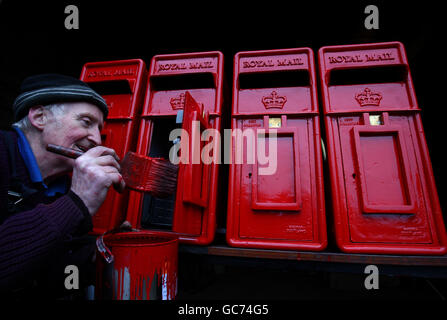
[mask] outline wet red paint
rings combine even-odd
[[[157,299],[170,300],[175,298],[177,291],[178,247],[178,239],[175,237],[169,237],[161,236],[148,232],[129,232],[125,233],[113,234],[104,237],[104,241],[114,255],[113,270],[107,274],[102,274],[98,275],[101,280],[98,284],[112,289],[112,294],[109,298],[120,300],[144,300]],[[98,272],[104,272],[105,268],[98,268]],[[107,288],[98,288],[100,292],[104,292]],[[101,264],[106,263],[101,260]]]

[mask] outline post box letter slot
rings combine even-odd
[[[98,94],[103,95],[111,95],[128,94],[132,94],[132,89],[131,80],[108,80],[106,81],[88,82],[88,85],[98,93]]]
[[[413,214],[417,211],[413,188],[411,170],[401,129],[391,126],[354,126],[353,131],[355,146],[355,157],[356,167],[363,211],[365,213]]]
[[[270,160],[274,160],[275,163],[260,164],[258,154],[255,157],[255,163],[253,166],[252,189],[252,210],[301,211],[301,205],[300,168],[299,166],[298,139],[298,132],[296,128],[283,128],[279,129],[265,130],[265,140],[259,137],[264,135],[257,133],[257,144],[256,149],[259,150],[259,142],[265,145],[264,149]],[[277,139],[276,150],[269,150],[269,144],[267,140],[272,138]],[[260,175],[258,170],[263,167],[270,167],[266,172],[267,174]],[[276,137],[269,132],[273,130],[276,131]],[[272,152],[276,152],[276,157],[271,157]]]
[[[182,164],[183,168],[184,185],[183,186],[183,201],[192,204],[203,207],[207,207],[207,202],[209,175],[209,165],[203,163],[201,156],[202,147],[204,143],[201,140],[201,135],[202,131],[209,128],[206,120],[202,117],[200,108],[188,92],[186,90],[185,97],[185,106],[183,120],[183,130],[189,134],[185,136],[189,138],[189,160],[187,164]]]
[[[134,86],[134,80],[106,80],[108,81],[89,82],[88,85],[101,95],[105,99],[109,109],[108,119],[119,118],[129,118],[132,112],[131,107],[134,96],[132,91]]]
[[[382,83],[402,82],[406,81],[408,73],[407,65],[391,65],[389,66],[359,67],[360,68],[335,68],[329,72],[329,78],[327,82],[330,85],[350,85],[359,84]]]
[[[269,88],[290,87],[302,87],[310,85],[310,76],[308,70],[301,70],[276,71],[270,72],[261,72],[239,73],[239,89]]]
[[[216,80],[213,73],[207,72],[201,72],[197,73],[192,73],[169,75],[160,75],[158,76],[154,75],[150,77],[150,81],[151,85],[153,91],[182,90],[200,89],[202,88],[209,89],[216,88]]]

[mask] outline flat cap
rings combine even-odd
[[[14,120],[17,121],[23,118],[31,107],[38,105],[46,105],[55,103],[70,102],[88,102],[97,106],[104,113],[104,119],[106,119],[108,112],[107,104],[104,99],[84,82],[78,79],[69,76],[58,74],[41,74],[26,78],[22,83],[19,96],[15,99],[13,106]]]

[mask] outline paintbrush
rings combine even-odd
[[[160,198],[168,197],[174,193],[176,189],[178,166],[173,164],[169,160],[162,158],[154,158],[137,154],[133,152],[128,152],[120,163],[121,170],[121,174],[127,187],[133,190],[150,193],[154,196]],[[82,151],[52,144],[48,144],[46,149],[51,152],[71,158],[75,159],[84,154]],[[118,186],[113,185],[118,192]]]

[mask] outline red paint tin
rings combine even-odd
[[[178,247],[178,238],[173,236],[161,236],[151,232],[139,231],[110,234],[104,236],[104,243],[110,250],[113,256],[113,262],[107,263],[101,256],[97,254],[97,286],[96,299],[127,300],[174,300],[177,293]]]

